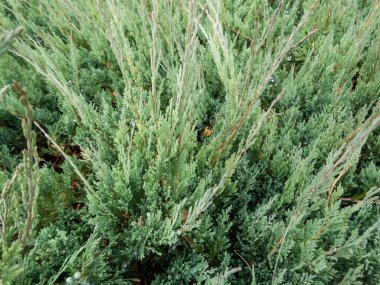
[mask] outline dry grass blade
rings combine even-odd
[[[365,125],[362,129],[356,136],[353,140],[351,145],[348,146],[346,150],[327,171],[324,172],[321,182],[307,191],[312,193],[322,186],[333,173],[337,168],[339,166],[346,161],[358,151],[364,143],[368,136],[374,129],[380,125],[380,114],[375,114],[367,120],[364,125]],[[280,240],[280,245],[279,247],[272,279],[272,283],[274,282],[277,266],[279,262],[280,255],[287,236],[293,223],[299,216],[301,212],[301,208],[298,206],[291,218],[287,226],[283,235]],[[338,177],[333,183],[333,185],[330,189],[328,194],[327,205],[328,205],[334,185],[336,184],[338,179],[349,169],[350,164],[348,164],[338,176]],[[269,256],[270,256],[277,252],[277,248],[273,248]],[[338,154],[341,150],[340,148]]]
[[[24,28],[20,27],[16,29],[6,33],[0,38],[0,55],[6,51],[12,43],[17,36],[24,30],[22,29]]]
[[[54,146],[62,155],[64,157],[74,170],[75,172],[82,181],[86,187],[89,192],[90,193],[96,197],[97,197],[95,192],[91,185],[90,184],[80,171],[72,160],[62,149],[48,134],[35,120],[34,123],[37,127],[45,136]]]
[[[21,240],[24,245],[31,229],[32,225],[32,220],[34,215],[33,210],[35,202],[35,186],[33,180],[34,151],[33,142],[33,133],[32,129],[33,119],[32,110],[32,106],[29,101],[28,96],[26,92],[19,83],[15,81],[13,85],[14,85],[14,90],[18,93],[20,97],[20,101],[24,107],[25,113],[25,119],[23,119],[24,136],[25,136],[27,143],[26,155],[27,159],[27,165],[25,165],[26,174],[28,183],[28,196],[27,215],[25,225],[25,229]]]

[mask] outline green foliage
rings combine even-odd
[[[1,199],[0,209],[3,250],[1,254],[0,284],[155,284],[378,284],[380,268],[379,194],[380,180],[380,115],[379,28],[380,6],[378,0],[328,1],[248,1],[244,0],[134,1],[5,0],[0,7],[1,23],[6,30],[23,25],[24,32],[14,42],[12,33],[4,37],[0,51],[13,40],[12,49],[0,58],[0,84],[8,87],[2,90],[0,113],[0,179]]]

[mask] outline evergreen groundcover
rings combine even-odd
[[[62,0],[0,0],[0,284],[336,284],[380,284],[380,0],[374,0]]]

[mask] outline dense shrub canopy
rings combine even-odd
[[[0,87],[0,284],[380,284],[380,127],[380,0],[322,1],[272,0],[132,0],[128,1],[4,0],[0,3]]]

